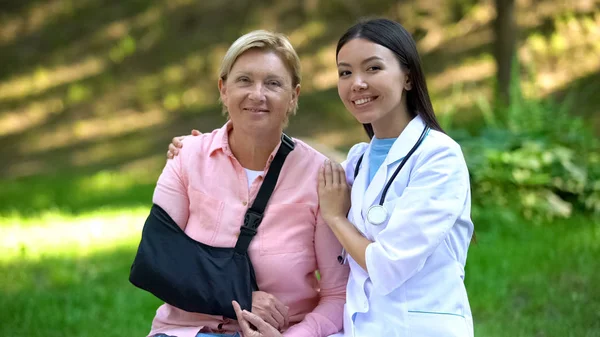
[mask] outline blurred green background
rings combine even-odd
[[[305,0],[299,1],[201,0],[5,0],[0,3],[0,281],[0,336],[145,336],[159,301],[128,283],[128,273],[149,207],[154,184],[165,162],[165,152],[172,137],[188,133],[194,127],[206,132],[224,124],[217,101],[217,67],[227,47],[240,35],[258,27],[287,33],[300,55],[304,74],[299,114],[291,120],[288,132],[337,157],[353,144],[366,139],[361,128],[343,108],[336,91],[335,46],[338,37],[360,16],[379,15],[398,20],[414,34],[422,57],[434,106],[444,128],[462,145],[471,174],[477,243],[470,247],[465,279],[473,310],[476,336],[600,336],[600,145],[600,0],[555,0],[477,1]]]

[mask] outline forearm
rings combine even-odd
[[[318,305],[309,313],[304,317],[302,321],[292,326],[282,334],[286,337],[322,337],[331,335],[338,332],[342,329],[343,321],[343,310],[345,302],[345,291],[346,285],[344,284],[335,289],[327,289],[326,294],[322,295]]]
[[[366,248],[373,242],[369,240],[362,235],[346,217],[339,217],[331,220],[328,223],[333,232],[346,251],[364,270],[368,272],[366,262]]]

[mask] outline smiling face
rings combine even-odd
[[[254,133],[261,134],[273,132],[280,133],[287,121],[288,115],[294,106],[299,94],[300,86],[293,87],[292,76],[290,71],[277,53],[273,51],[253,48],[240,55],[236,60],[225,80],[219,80],[219,88],[222,102],[227,109],[230,118],[235,128],[243,129],[248,133]]]
[[[377,134],[378,129],[383,130],[391,125],[395,125],[397,120],[408,120],[406,109],[406,99],[404,92],[411,89],[411,83],[407,72],[403,70],[393,52],[385,47],[362,38],[356,38],[347,42],[340,50],[337,57],[339,78],[338,83],[338,93],[345,106],[359,122],[364,124],[371,123]]]

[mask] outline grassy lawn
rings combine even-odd
[[[3,194],[4,209],[0,209],[0,280],[0,336],[24,337],[81,336],[144,336],[160,302],[148,294],[132,286],[128,281],[128,274],[152,192],[152,184],[140,178],[135,183],[125,184],[132,176],[118,173],[100,173],[86,178],[74,176],[42,180],[31,179],[14,182],[1,182],[7,188]],[[508,215],[498,216],[491,211],[475,210],[478,242],[470,248],[466,281],[474,314],[476,336],[498,337],[541,336],[600,336],[600,262],[600,220],[581,215],[541,226],[532,226],[522,219]],[[38,189],[39,197],[34,199],[18,191]],[[93,193],[83,188],[93,189],[93,182],[99,183]]]

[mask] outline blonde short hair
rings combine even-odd
[[[240,37],[232,44],[226,53],[222,61],[219,74],[221,80],[226,81],[236,60],[245,52],[250,49],[256,48],[256,49],[275,52],[282,60],[292,76],[292,91],[301,83],[301,67],[299,58],[291,43],[285,35],[264,30],[255,30]],[[297,99],[294,106],[287,114],[295,115],[298,107]],[[227,108],[223,105],[223,112],[227,114]]]

